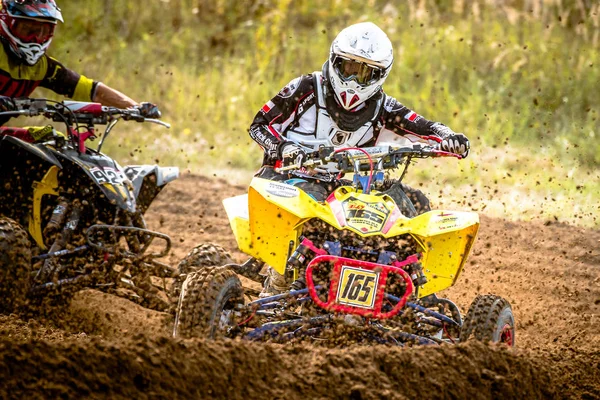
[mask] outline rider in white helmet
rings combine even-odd
[[[469,141],[465,135],[455,132],[443,124],[426,119],[383,92],[382,86],[390,72],[394,61],[392,44],[386,34],[373,23],[366,22],[349,26],[340,32],[331,45],[330,54],[321,71],[295,78],[273,98],[265,104],[257,114],[249,130],[250,136],[265,150],[263,165],[258,175],[269,179],[287,181],[301,187],[318,200],[323,200],[338,183],[320,174],[314,179],[275,173],[274,167],[300,163],[307,153],[316,150],[322,145],[338,148],[347,147],[367,147],[376,145],[380,136],[385,132],[402,136],[409,140],[430,143],[441,143],[441,149],[467,157],[470,148]],[[409,196],[419,213],[430,210],[428,198],[421,192],[403,184],[390,187],[390,195],[396,200],[395,191],[402,190]],[[270,268],[264,295],[287,290],[285,279]]]

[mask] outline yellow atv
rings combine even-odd
[[[224,205],[240,250],[252,257],[246,263],[208,266],[189,274],[182,285],[174,329],[174,336],[239,337],[244,339],[280,341],[305,340],[339,342],[341,337],[362,342],[405,344],[424,344],[457,343],[471,338],[514,345],[515,327],[511,306],[505,299],[494,295],[479,295],[472,303],[464,321],[458,307],[450,300],[437,297],[437,293],[455,284],[463,268],[478,232],[479,218],[476,213],[439,210],[425,212],[419,215],[400,185],[394,185],[394,191],[386,189],[385,171],[403,167],[402,180],[412,159],[448,156],[460,157],[428,146],[413,145],[400,148],[383,147],[342,149],[323,148],[302,166],[314,168],[309,175],[297,166],[282,168],[278,172],[288,172],[294,179],[279,182],[256,177],[252,180],[248,194],[226,199]],[[331,180],[338,187],[323,201],[317,201],[311,194],[295,185],[299,180],[321,179],[332,166],[342,173],[353,173],[353,181]],[[243,286],[239,276],[258,282],[265,280],[259,273],[266,264],[283,277],[290,290],[262,298],[258,290]]]

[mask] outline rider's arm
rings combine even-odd
[[[92,100],[96,102],[100,103],[104,105],[119,108],[127,108],[139,105],[139,104],[124,94],[100,82],[99,81],[96,88],[95,95]]]
[[[426,142],[431,144],[436,143],[445,138],[456,133],[452,129],[438,122],[431,121],[426,119],[400,103],[395,99],[388,96],[385,102],[385,110],[383,116],[385,128],[412,141]]]
[[[47,88],[58,94],[71,98],[77,101],[84,101],[88,102],[93,101],[94,96],[98,83],[67,68],[56,60],[46,55],[47,67],[45,75],[43,79],[40,83],[41,87]]]
[[[306,75],[293,80],[287,85],[274,97],[263,106],[256,115],[250,127],[249,132],[251,138],[259,144],[264,151],[264,165],[273,165],[280,157],[279,149],[282,143],[286,142],[285,133],[286,129],[298,118],[298,106],[312,94],[314,97],[314,91],[311,75]]]
[[[58,94],[66,96],[77,101],[96,102],[109,106],[120,108],[126,108],[136,106],[139,104],[124,94],[100,82],[94,81],[67,68],[56,60],[47,56],[47,71],[44,79],[40,82],[40,86],[47,88]]]

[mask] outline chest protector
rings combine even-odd
[[[378,120],[385,95],[381,93],[368,101],[363,108],[355,112],[351,112],[338,108],[332,93],[327,93],[327,87],[322,78],[321,72],[314,72],[313,80],[316,96],[316,102],[298,118],[297,122],[285,132],[286,138],[302,145],[310,150],[317,150],[320,145],[331,146],[336,148],[355,147],[363,146],[374,139],[375,131],[381,128]],[[330,115],[330,111],[338,115]]]

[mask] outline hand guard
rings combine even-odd
[[[280,157],[282,161],[283,166],[298,165],[298,167],[301,167],[303,162],[307,157],[307,153],[298,145],[292,142],[285,142],[280,145],[279,151]]]
[[[470,143],[467,137],[463,134],[459,133],[455,133],[448,136],[442,140],[441,145],[441,150],[460,155],[464,158],[467,157],[470,151]]]
[[[5,96],[0,96],[0,112],[14,111],[16,110],[16,106],[14,101],[11,97]]]
[[[136,107],[139,111],[142,116],[146,118],[159,118],[161,117],[161,113],[157,105],[149,102],[143,102],[138,106]]]

